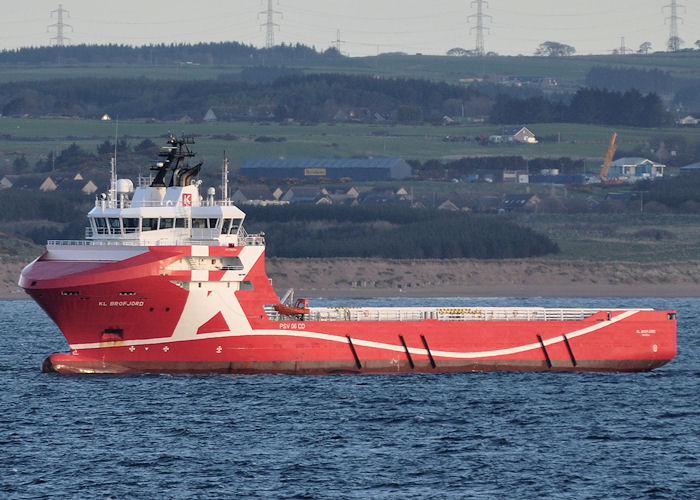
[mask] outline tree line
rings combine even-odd
[[[409,210],[392,207],[345,207],[341,206],[321,207],[313,205],[290,205],[269,207],[246,207],[248,231],[264,231],[266,235],[267,252],[269,256],[319,258],[346,257],[411,258],[467,258],[490,259],[531,257],[560,252],[557,244],[544,235],[500,218],[424,209]]]
[[[652,181],[648,180],[641,181],[636,184],[635,188],[640,191],[644,191],[644,199],[645,203],[656,202],[677,212],[690,213],[696,213],[700,212],[700,174],[685,174],[680,176],[670,177],[666,177]]]
[[[138,46],[132,46],[119,44],[93,45],[84,44],[63,46],[25,47],[0,51],[0,64],[50,64],[54,63],[69,64],[90,64],[99,63],[153,65],[169,65],[181,63],[188,63],[212,65],[249,63],[256,60],[270,64],[299,61],[338,59],[345,57],[333,47],[322,52],[302,44],[283,44],[268,48],[261,48],[237,42],[212,42],[192,44],[157,44]]]
[[[426,80],[397,78],[378,79],[368,76],[332,74],[282,76],[269,83],[254,83],[230,80],[210,80],[193,82],[164,80],[95,78],[91,79],[61,79],[25,82],[20,87],[15,83],[0,84],[0,108],[5,116],[73,116],[96,119],[105,112],[128,119],[149,117],[164,120],[177,120],[186,115],[194,119],[202,119],[209,108],[222,109],[236,119],[250,118],[250,107],[264,106],[272,113],[265,118],[282,120],[293,118],[300,121],[331,121],[339,109],[365,109],[370,120],[375,112],[400,121],[440,120],[444,114],[444,108],[455,100],[464,103],[480,95],[475,89]]]
[[[675,94],[671,104],[673,108],[681,110],[685,113],[694,113],[695,117],[700,117],[700,83],[695,83],[686,85],[678,90]]]
[[[518,258],[544,255],[559,252],[558,246],[546,236],[501,218],[426,209],[407,210],[399,207],[361,207],[301,205],[266,207],[246,206],[247,220],[246,226],[249,232],[266,232],[267,255],[282,257],[367,257],[394,258]],[[29,238],[38,244],[44,244],[48,239],[81,238],[86,224],[85,214],[93,200],[84,200],[79,204],[71,193],[5,190],[0,198],[0,222],[4,225],[21,221],[48,221],[42,224],[19,224],[16,233]]]
[[[636,89],[642,92],[666,93],[672,91],[677,84],[669,72],[656,69],[645,69],[618,67],[602,66],[593,66],[586,75],[585,82],[586,86],[593,88],[607,89],[613,91],[624,91]]]
[[[72,193],[44,192],[29,190],[20,190],[6,189],[0,197],[0,222],[26,220],[47,220],[62,223],[70,222],[85,215],[84,207],[77,203]]]
[[[607,125],[619,125],[645,127],[654,127],[672,123],[660,97],[654,93],[643,94],[637,90],[630,90],[622,92],[599,89],[584,88],[578,90],[568,102],[552,102],[543,97],[534,97],[523,99],[502,95],[496,97],[489,120],[494,123],[517,123],[562,122]]]
[[[72,143],[64,149],[59,151],[48,151],[45,157],[38,160],[34,165],[30,164],[25,155],[17,156],[9,167],[0,167],[0,176],[6,174],[21,174],[59,172],[74,174],[78,172],[94,172],[96,165],[107,165],[116,148],[120,159],[120,169],[127,173],[133,173],[138,172],[138,168],[156,157],[160,149],[151,139],[144,139],[132,146],[126,137],[118,139],[116,146],[109,140],[97,145],[96,154],[84,149],[76,143]]]
[[[83,237],[86,224],[85,215],[93,202],[91,198],[77,199],[72,192],[45,192],[26,190],[4,189],[0,198],[0,224],[6,231],[31,240],[35,243],[43,245],[50,239],[79,239]]]
[[[282,76],[269,83],[212,80],[192,82],[159,80],[98,78],[92,79],[62,79],[4,84],[0,85],[0,108],[6,116],[71,116],[95,118],[106,112],[128,119],[145,118],[176,120],[186,116],[201,120],[209,108],[222,109],[230,114],[232,119],[251,119],[250,108],[258,106],[266,107],[265,118],[275,120],[293,119],[304,122],[332,121],[341,109],[360,111],[361,119],[372,121],[378,116],[400,122],[440,121],[447,110],[464,105],[468,115],[470,102],[483,108],[483,100],[488,98],[474,88],[418,79],[391,78],[379,79],[367,76],[332,74]],[[490,119],[491,123],[518,123],[563,122],[652,127],[668,123],[668,116],[658,95],[651,93],[644,95],[635,89],[623,92],[585,88],[577,91],[569,102],[551,101],[543,97],[520,98],[498,94],[491,108]]]

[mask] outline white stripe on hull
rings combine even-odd
[[[174,337],[128,341],[120,341],[104,343],[71,344],[71,350],[101,349],[106,348],[184,342],[217,338],[228,338],[248,336],[277,336],[310,338],[334,342],[345,343],[349,342],[345,336],[306,331],[270,330],[251,330],[247,332],[218,332],[178,338]],[[429,351],[432,355],[444,358],[465,359],[505,356],[542,348],[541,344],[537,342],[503,349],[468,352],[459,352],[435,350]],[[607,321],[599,322],[593,325],[566,333],[567,339],[579,337],[596,331],[634,315],[639,311],[631,310],[619,314]],[[355,346],[361,346],[399,352],[405,352],[403,345],[398,345],[353,338],[352,341]],[[545,346],[556,344],[564,341],[564,335],[542,340]],[[428,355],[428,350],[420,348],[407,348],[411,354]]]

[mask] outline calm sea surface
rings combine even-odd
[[[519,373],[341,376],[164,376],[63,376],[39,373],[42,360],[52,352],[67,350],[67,344],[53,322],[31,301],[0,301],[0,498],[222,498],[245,497],[322,498],[670,498],[700,499],[700,303],[694,299],[610,299],[386,299],[370,301],[372,305],[427,304],[594,307],[650,307],[678,310],[678,356],[671,363],[651,373],[625,374]],[[360,305],[357,299],[342,304]],[[340,301],[314,301],[318,305]]]

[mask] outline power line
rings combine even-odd
[[[471,5],[477,4],[477,14],[468,16],[468,21],[475,17],[477,26],[470,28],[470,34],[474,29],[476,32],[476,39],[475,54],[482,57],[485,53],[484,46],[484,30],[489,31],[489,29],[483,26],[483,22],[484,18],[492,19],[492,17],[483,13],[483,4],[489,4],[484,0],[472,0]]]
[[[274,22],[274,17],[276,13],[282,17],[282,12],[273,10],[273,0],[268,0],[267,4],[268,4],[267,10],[258,13],[258,18],[262,14],[266,14],[266,22],[259,26],[266,26],[266,48],[271,48],[275,46],[274,37],[274,31],[275,25],[279,31],[280,25]]]
[[[332,42],[335,46],[336,49],[339,54],[342,54],[341,49],[341,44],[348,43],[346,40],[341,40],[340,35],[340,29],[337,29],[336,38],[336,40]]]
[[[670,9],[670,16],[665,18],[665,21],[670,20],[670,28],[669,37],[667,44],[668,51],[673,52],[677,52],[680,48],[682,41],[678,34],[678,28],[677,24],[678,20],[684,20],[677,15],[677,8],[681,7],[685,9],[685,7],[681,5],[677,5],[676,0],[671,0],[670,4],[663,7],[662,10],[668,8]]]
[[[625,55],[631,50],[626,47],[625,42],[625,37],[621,35],[620,40],[620,46],[618,50],[619,55]]]
[[[66,42],[71,40],[65,37],[64,36],[64,28],[70,28],[72,33],[73,29],[72,26],[64,23],[63,20],[63,13],[67,14],[70,18],[70,12],[62,8],[62,4],[59,4],[58,9],[51,11],[50,17],[53,18],[54,13],[56,13],[57,21],[56,23],[48,26],[47,28],[47,32],[50,32],[51,28],[56,28],[56,36],[51,38],[50,40],[55,42],[55,46],[64,46],[65,41]]]

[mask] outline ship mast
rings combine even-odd
[[[117,186],[117,175],[116,171],[117,157],[118,126],[118,118],[115,124],[115,135],[114,154],[110,162],[111,166],[110,173],[110,190],[109,195],[110,207],[116,206]]]
[[[224,158],[222,168],[222,201],[226,203],[228,200],[228,183],[229,165],[229,161],[226,155],[226,153],[224,150]]]

